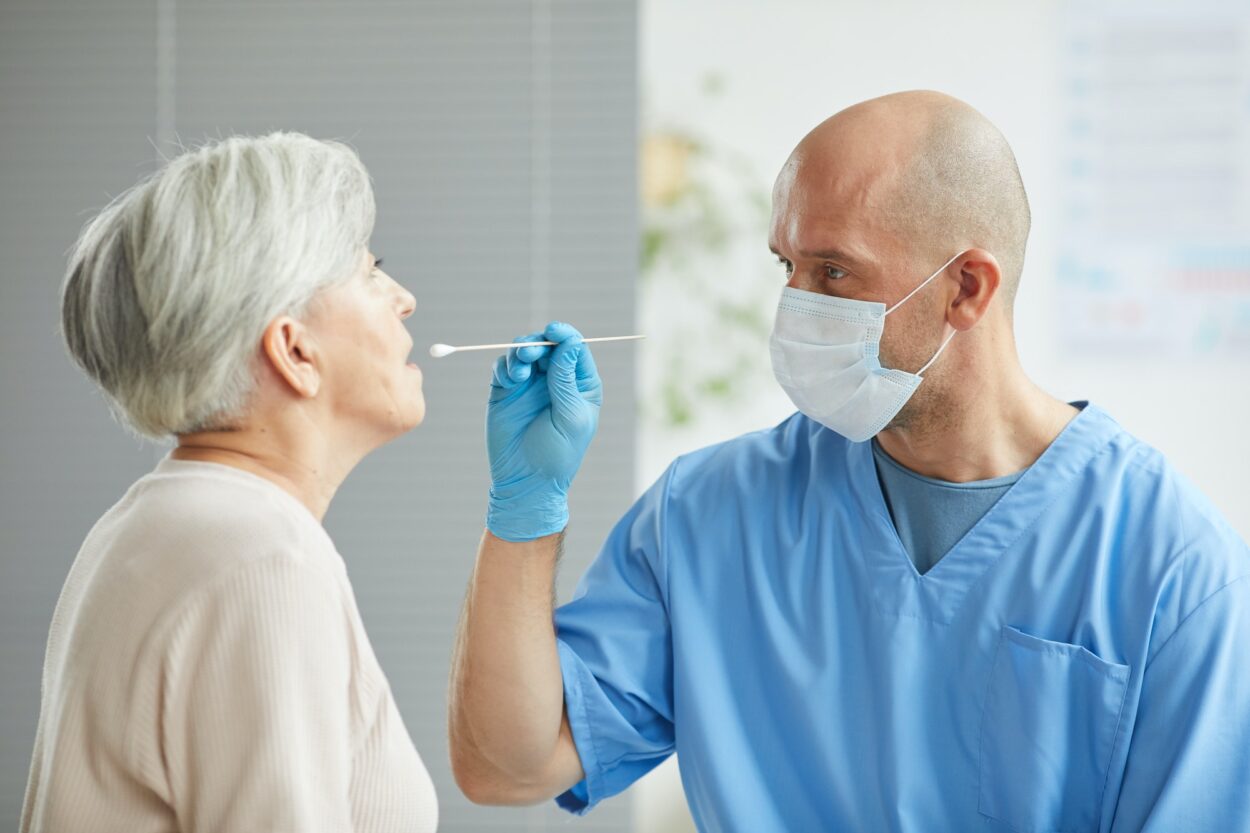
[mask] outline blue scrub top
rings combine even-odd
[[[680,457],[621,520],[556,621],[568,717],[587,778],[556,801],[577,813],[624,789],[676,750],[693,818],[703,831],[1026,831],[1248,831],[1250,819],[1250,551],[1203,497],[1150,448],[1132,437],[1096,406],[1085,406],[1044,454],[927,574],[918,574],[889,519],[868,443],[854,444],[798,414],[778,426]]]

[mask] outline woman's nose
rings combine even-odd
[[[417,302],[414,295],[403,287],[398,285],[399,289],[399,313],[401,320],[410,317],[417,307]]]

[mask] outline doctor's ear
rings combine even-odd
[[[1001,268],[992,254],[982,249],[969,249],[952,263],[949,269],[957,274],[960,285],[959,293],[951,303],[948,313],[948,319],[952,326],[961,331],[970,329],[982,319],[999,289],[1002,279]]]
[[[305,324],[285,314],[274,319],[263,332],[261,344],[263,359],[270,370],[286,383],[292,393],[301,398],[315,398],[320,386],[320,373],[317,366],[318,355],[315,341]]]

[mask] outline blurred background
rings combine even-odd
[[[602,427],[578,479],[560,596],[565,599],[613,522],[676,454],[778,421],[792,411],[768,369],[767,336],[783,277],[765,245],[771,180],[796,141],[829,114],[865,98],[907,88],[935,88],[963,98],[995,121],[1015,148],[1033,207],[1034,228],[1016,315],[1021,357],[1036,381],[1059,397],[1092,400],[1169,457],[1250,538],[1250,493],[1238,474],[1250,459],[1250,181],[1250,9],[1232,0],[998,3],[979,0],[852,2],[820,0],[309,0],[0,0],[0,528],[0,828],[17,822],[35,732],[44,641],[57,595],[78,546],[94,521],[167,450],[132,439],[111,421],[102,400],[68,362],[58,334],[57,297],[67,249],[92,213],[180,148],[222,135],[291,129],[352,142],[373,175],[379,206],[374,248],[420,301],[409,327],[418,344],[503,340],[559,317],[592,334],[649,333],[643,348],[606,344],[596,354],[607,388]],[[325,522],[346,560],[368,630],[413,737],[437,783],[444,831],[568,829],[662,833],[691,830],[674,759],[581,820],[546,806],[521,810],[478,809],[459,796],[446,763],[445,692],[451,635],[481,529],[487,476],[481,426],[490,359],[468,355],[422,363],[430,412],[425,425],[366,460],[342,488]]]

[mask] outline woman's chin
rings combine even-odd
[[[405,380],[406,385],[405,398],[398,401],[407,400],[400,413],[401,420],[401,431],[405,433],[417,427],[424,421],[426,410],[426,405],[423,388],[423,375],[419,367],[414,363],[409,363],[406,368],[406,372],[414,375]]]
[[[423,395],[418,392],[416,400],[411,408],[405,413],[402,430],[404,434],[414,429],[423,423],[426,415],[426,405]]]

